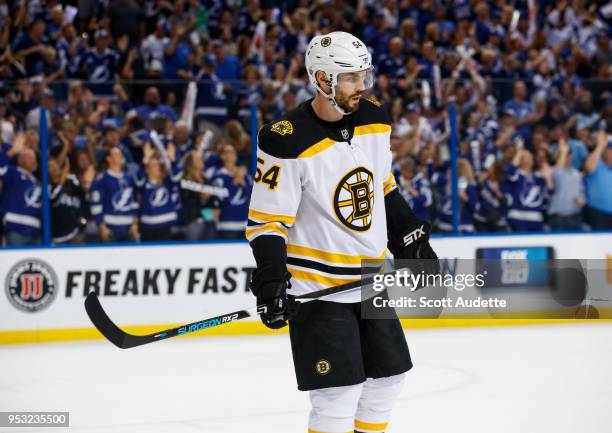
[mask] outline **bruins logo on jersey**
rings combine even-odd
[[[272,131],[284,136],[285,135],[294,133],[293,132],[293,126],[291,122],[287,120],[283,120],[275,123],[271,125],[271,131]]]
[[[340,181],[335,189],[333,204],[336,216],[343,225],[352,230],[357,231],[367,231],[371,226],[373,202],[374,198],[373,177],[372,173],[367,169],[363,167],[357,167],[345,175]]]
[[[328,47],[331,43],[331,37],[324,37],[321,41],[321,46],[324,47]]]

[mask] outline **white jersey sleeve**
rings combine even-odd
[[[282,158],[273,156],[261,149],[262,140],[271,140],[263,130],[259,135],[260,146],[257,153],[257,168],[249,207],[246,237],[250,242],[262,235],[271,235],[280,236],[287,242],[288,229],[294,225],[301,198],[302,186],[302,177],[300,160],[293,158]],[[282,144],[275,141],[271,146],[279,146]]]

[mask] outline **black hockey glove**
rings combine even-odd
[[[290,282],[291,274],[287,272],[284,280],[260,282],[256,271],[254,271],[251,282],[250,290],[256,295],[258,310],[262,323],[269,328],[274,329],[279,329],[287,326],[287,321],[292,319],[297,313],[298,304],[292,295],[287,295],[287,289],[291,287]]]
[[[432,227],[427,222],[417,220],[414,224],[406,227],[402,230],[396,232],[400,235],[388,241],[388,248],[396,259],[411,259],[410,267],[413,273],[438,274],[440,271],[440,265],[436,254],[429,243],[429,235]]]

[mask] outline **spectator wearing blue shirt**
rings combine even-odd
[[[418,171],[416,160],[409,156],[401,162],[399,170],[399,182],[400,192],[404,198],[408,203],[417,217],[422,220],[431,221],[430,209],[432,205],[432,193],[429,181],[422,172]]]
[[[551,197],[550,205],[548,210],[549,216],[549,223],[552,230],[580,230],[582,227],[582,209],[586,203],[585,191],[581,173],[572,165],[572,154],[571,149],[568,143],[565,139],[561,139],[557,153],[557,160],[552,172],[552,176],[555,187],[555,190]]]
[[[247,223],[248,206],[253,182],[251,176],[247,174],[245,169],[236,165],[238,158],[237,152],[233,146],[227,144],[222,147],[220,157],[223,162],[223,167],[217,172],[212,180],[213,186],[228,189],[228,196],[222,199],[215,197],[213,204],[215,208],[214,215],[217,225],[217,234],[220,239],[242,239]],[[240,175],[242,171],[244,175]]]
[[[178,117],[174,109],[166,105],[160,103],[160,96],[159,91],[156,86],[151,86],[146,89],[144,97],[144,104],[136,108],[136,113],[146,121],[150,120],[151,118],[155,118],[165,116],[172,120],[172,122],[177,122]]]
[[[20,134],[15,139],[17,145],[13,147],[18,150],[18,158],[17,167],[11,166],[6,155],[0,155],[0,177],[3,187],[3,196],[2,204],[3,222],[7,245],[40,245],[42,241],[42,221],[41,206],[42,190],[39,181],[34,175],[38,167],[36,156],[33,150],[24,147],[24,136]]]
[[[597,143],[595,148],[586,160],[584,166],[586,173],[585,179],[586,185],[588,207],[587,212],[588,221],[592,228],[598,230],[612,229],[612,195],[611,191],[612,181],[612,141],[603,129],[600,129],[597,136]]]
[[[37,63],[42,60],[41,53],[46,48],[45,25],[44,20],[36,19],[30,25],[27,31],[22,31],[15,39],[11,48],[15,58],[24,65],[28,76],[33,76],[35,73],[35,68]]]
[[[544,231],[544,219],[545,203],[549,193],[553,188],[552,173],[545,172],[546,176],[538,172],[534,172],[534,157],[530,151],[520,148],[515,155],[512,164],[508,165],[507,170],[508,175],[506,180],[508,191],[508,221],[513,231]]]
[[[95,44],[94,48],[89,50],[84,56],[81,63],[81,68],[90,83],[89,87],[92,92],[96,94],[112,94],[112,87],[111,82],[115,80],[115,75],[118,71],[119,54],[110,47],[110,37],[106,30],[101,29],[95,32]]]
[[[186,39],[185,27],[180,24],[176,24],[171,31],[171,38],[164,48],[164,67],[162,75],[163,78],[172,80],[189,78],[189,58],[191,54],[191,48]]]
[[[362,40],[372,51],[375,55],[380,56],[386,52],[389,40],[391,39],[390,33],[387,29],[387,25],[385,21],[385,15],[381,10],[375,12],[372,23],[366,25],[363,31],[363,35]],[[375,63],[378,63],[379,57],[373,59]]]
[[[504,181],[505,177],[504,162],[497,160],[487,170],[485,179],[480,190],[479,200],[474,217],[475,221],[475,226],[478,232],[494,232],[507,231],[507,223],[506,219],[507,207],[507,202],[506,193],[508,192]]]
[[[570,136],[568,140],[569,147],[571,152],[572,164],[578,171],[582,170],[583,165],[589,153],[584,142],[580,140],[579,136],[576,132],[575,128],[570,128]]]
[[[168,148],[168,157],[172,164],[169,171],[159,154],[147,143],[144,148],[144,156],[143,161],[144,171],[140,170],[136,179],[140,200],[139,214],[140,220],[140,233],[142,241],[162,241],[171,239],[171,228],[178,224],[179,193],[178,189],[182,174],[175,161],[175,147],[171,144]]]
[[[507,113],[511,113],[514,119],[514,125],[525,143],[529,143],[532,129],[531,125],[535,122],[539,120],[539,115],[535,113],[530,102],[526,101],[527,91],[527,85],[522,81],[518,81],[514,84],[513,91],[513,98],[505,103],[502,110]]]
[[[198,82],[198,89],[196,103],[196,115],[199,122],[204,121],[209,121],[221,127],[227,122],[229,113],[228,108],[228,99],[225,93],[224,86],[217,76],[215,67],[216,59],[213,54],[207,54],[204,56],[202,68],[198,73],[196,77]]]
[[[106,152],[104,160],[108,169],[97,177],[91,186],[91,213],[99,227],[99,234],[102,242],[124,242],[132,240],[137,241],[139,236],[136,214],[138,207],[136,200],[134,179],[124,171],[124,155],[118,147],[113,147]]]
[[[402,68],[404,59],[403,54],[403,49],[404,45],[402,39],[398,36],[394,36],[389,42],[388,53],[381,55],[378,65],[378,73],[387,75],[390,78],[395,77]]]
[[[75,27],[70,23],[62,26],[62,38],[58,41],[56,46],[61,64],[64,69],[65,76],[68,78],[77,78],[79,75],[79,68],[81,60],[85,55],[87,51],[87,49],[81,37],[78,36]]]
[[[242,73],[241,66],[239,58],[233,55],[226,54],[225,50],[225,46],[223,42],[219,40],[215,40],[212,45],[213,47],[213,52],[216,57],[216,74],[219,79],[233,81],[241,79]]]

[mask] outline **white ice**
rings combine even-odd
[[[67,431],[77,433],[306,433],[308,394],[296,391],[288,335],[273,336],[188,338],[171,340],[127,350],[119,350],[106,341],[27,345],[0,346],[0,411],[19,410],[70,411],[71,428],[37,429],[32,428],[0,429],[1,432]],[[396,407],[388,433],[439,432],[603,433],[612,431],[612,323],[545,325],[514,327],[406,330],[415,367],[409,372],[407,382]]]

